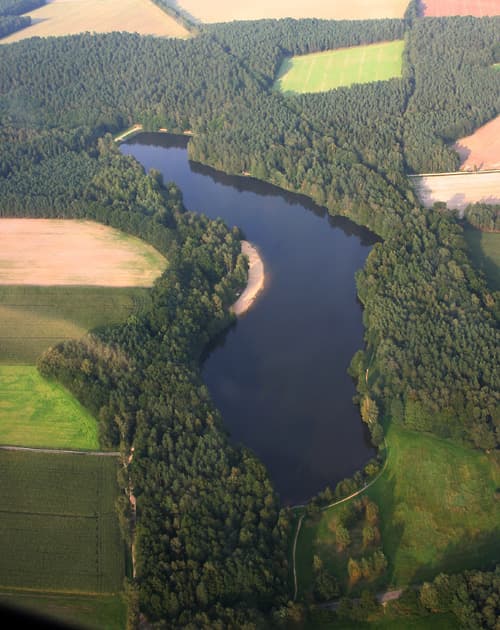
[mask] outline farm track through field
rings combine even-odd
[[[29,452],[51,454],[70,454],[99,457],[120,457],[120,452],[110,452],[88,451],[69,450],[57,449],[40,448],[24,447],[4,445],[0,445],[0,450],[13,451]]]

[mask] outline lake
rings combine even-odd
[[[250,178],[229,176],[188,160],[187,149],[188,137],[144,133],[121,145],[121,152],[134,156],[147,170],[154,168],[162,172],[165,182],[174,181],[182,191],[185,206],[214,218],[221,217],[229,226],[236,225],[242,229],[245,238],[257,246],[263,258],[266,272],[266,287],[250,310],[208,348],[202,366],[202,374],[233,442],[243,444],[254,451],[265,465],[284,504],[303,503],[327,485],[331,487],[363,466],[375,453],[357,407],[351,402],[356,389],[346,371],[352,357],[363,344],[362,310],[356,296],[354,273],[360,269],[377,238],[370,232],[343,218],[333,218],[310,200]]]

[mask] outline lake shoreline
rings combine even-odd
[[[262,257],[254,245],[247,241],[242,241],[242,254],[248,257],[249,261],[248,278],[247,284],[243,292],[236,302],[232,305],[231,310],[236,316],[240,316],[246,313],[253,305],[257,297],[264,288],[265,280],[265,271]]]

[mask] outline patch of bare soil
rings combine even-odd
[[[57,285],[106,286],[115,287],[150,286],[167,265],[165,258],[145,242],[103,225],[88,221],[41,219],[0,219],[0,284],[49,286]]]

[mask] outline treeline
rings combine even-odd
[[[500,74],[493,68],[500,24],[500,17],[484,18],[459,17],[455,18],[427,18],[416,21],[408,34],[407,51],[411,80],[414,90],[404,117],[404,152],[406,164],[411,173],[455,171],[459,165],[459,157],[448,145],[459,138],[468,135],[481,125],[494,118],[499,112]]]
[[[464,217],[467,222],[474,227],[482,231],[489,232],[500,232],[500,204],[475,203],[467,206],[464,211]]]
[[[447,613],[452,613],[460,627],[475,630],[479,628],[497,630],[500,617],[500,565],[492,572],[470,571],[453,575],[441,574],[437,576],[433,582],[424,584],[420,591],[420,601],[424,607],[432,612]]]
[[[499,416],[500,384],[497,370],[499,341],[498,324],[493,313],[494,301],[472,267],[466,255],[466,246],[460,226],[441,213],[421,209],[400,233],[392,235],[384,245],[375,245],[363,269],[356,277],[359,298],[363,302],[367,349],[355,355],[351,368],[357,376],[359,392],[379,401],[387,415],[413,429],[432,432],[441,436],[468,441],[482,449],[492,449],[500,444]]]
[[[38,8],[46,3],[46,0],[0,0],[0,16],[5,16],[20,15],[34,9]]]
[[[31,25],[31,18],[28,16],[0,16],[0,38],[6,37],[8,35],[12,33],[27,27]]]
[[[194,18],[181,8],[175,0],[152,0],[155,4],[161,8],[164,12],[172,17],[194,35],[198,34],[199,28]]]
[[[374,20],[331,20],[286,18],[278,20],[264,20],[223,24],[205,25],[202,31],[214,37],[223,45],[225,50],[243,62],[248,69],[262,80],[264,84],[271,85],[276,76],[283,59],[288,56],[306,54],[331,49],[402,39],[405,31],[405,24],[403,20],[392,19]]]

